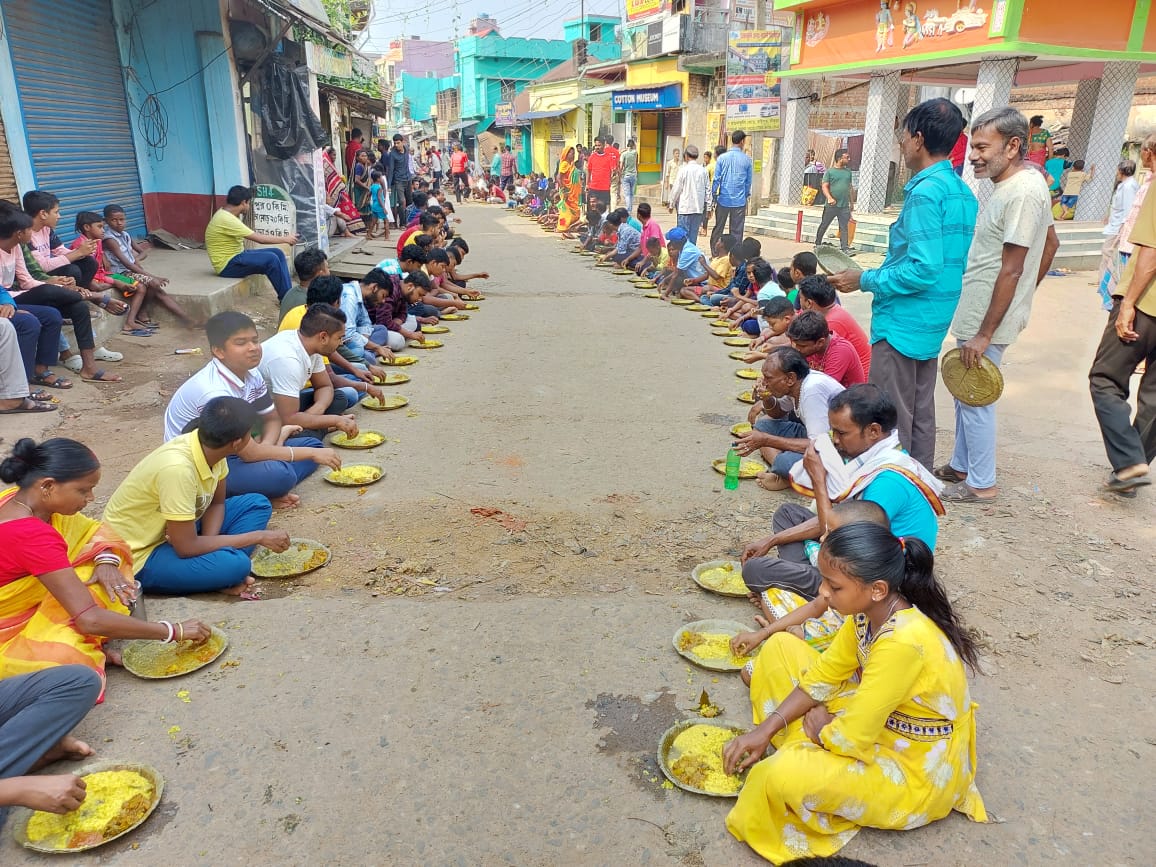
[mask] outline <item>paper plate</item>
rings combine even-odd
[[[739,394],[736,398],[741,402],[749,404],[754,404],[756,400],[753,395],[753,391],[746,391]]]
[[[407,366],[417,363],[419,359],[417,357],[404,355],[396,356],[390,359],[382,359],[381,364],[388,366]]]
[[[730,433],[735,437],[739,437],[744,436],[752,431],[753,429],[752,425],[747,422],[741,422],[734,425],[730,429]]]
[[[656,289],[658,284],[653,281],[648,281],[636,283],[637,288],[644,289]],[[657,292],[652,296],[645,296],[648,297],[661,297]]]
[[[728,640],[742,632],[749,631],[749,627],[735,621],[716,619],[707,619],[685,624],[673,636],[672,643],[677,653],[700,667],[715,671],[740,671],[749,658],[733,658],[729,653],[725,656],[710,658],[699,656],[689,644],[690,639],[684,638],[693,634],[726,635]]]
[[[761,461],[749,458],[742,458],[740,464],[739,479],[754,479],[760,472],[766,472],[770,469]],[[726,462],[725,458],[712,460],[712,467],[718,472],[725,475],[726,470],[725,466]]]
[[[383,377],[374,377],[373,384],[391,386],[403,384],[411,381],[411,377],[407,374],[401,373],[388,373]]]
[[[593,256],[597,255],[595,251],[589,250],[583,250],[580,255],[587,256]]]
[[[838,247],[823,244],[815,246],[814,251],[820,267],[828,274],[834,274],[845,270],[858,271],[862,270],[861,266],[856,263],[854,259],[841,251]]]
[[[700,314],[703,318],[710,319],[717,319],[720,315],[718,311],[712,309]]]
[[[439,317],[441,321],[466,321],[470,319],[470,315],[463,313],[456,314],[443,314]]]
[[[407,405],[409,402],[408,398],[398,395],[385,395],[381,400],[373,397],[368,397],[361,401],[359,405],[367,409],[375,411],[387,411],[399,409]]]
[[[407,342],[407,347],[417,349],[434,349],[444,347],[444,342],[437,340],[428,340],[421,342],[411,340]]]
[[[330,471],[322,477],[327,482],[336,486],[353,487],[363,487],[381,480],[384,476],[384,471],[381,465],[364,463],[349,465],[344,465],[340,471]],[[359,478],[371,470],[376,473],[376,478]],[[350,477],[345,474],[355,474],[359,477]]]
[[[380,431],[360,429],[357,438],[351,439],[344,433],[338,432],[332,435],[328,441],[328,445],[339,448],[351,450],[365,450],[375,448],[383,444],[386,440],[386,436]]]
[[[647,293],[643,295],[644,298],[653,299],[657,299],[661,298],[660,293],[656,292],[650,292],[652,293]]]
[[[685,307],[689,311],[698,312],[711,311],[710,305],[704,305],[700,303],[695,303]]]
[[[746,729],[717,721],[704,719],[679,722],[666,731],[661,737],[657,753],[657,761],[663,773],[671,783],[682,790],[715,798],[737,798],[742,787],[740,784],[734,792],[717,792],[701,788],[680,779],[673,769],[674,764],[682,757],[680,751],[674,745],[677,739],[686,732],[702,727],[722,730],[736,737],[746,733]],[[745,784],[746,771],[736,776]],[[718,759],[721,765],[721,749]]]
[[[630,275],[634,273],[632,270],[627,269],[618,268],[610,272],[614,275],[621,276]]]
[[[744,361],[750,350],[736,350],[728,353],[728,358],[733,360]]]
[[[728,337],[722,341],[725,346],[749,347],[753,341],[751,338]]]
[[[672,298],[670,303],[676,306],[689,306],[695,303],[695,302],[689,299],[681,298]]]
[[[421,328],[421,333],[426,334],[445,334],[451,332],[448,327],[440,325],[423,325]]]
[[[996,402],[1001,395],[1004,387],[1004,382],[1000,368],[985,356],[980,356],[980,367],[967,369],[962,360],[959,348],[950,351],[942,358],[941,371],[942,378],[950,393],[964,404],[976,407],[986,406]]]
[[[761,373],[758,369],[752,368],[744,368],[736,371],[735,374],[739,379],[756,380],[760,378]]]
[[[463,295],[463,300],[471,301],[483,301],[487,300],[485,295],[478,294],[471,297],[467,297]]]
[[[737,561],[725,560],[712,560],[697,565],[691,572],[692,580],[700,587],[710,592],[725,596],[737,598],[746,598],[750,593],[742,579],[742,564]]]
[[[740,329],[717,329],[712,326],[712,333],[716,336],[728,338],[743,338],[746,334]],[[746,336],[747,343],[743,345],[749,345],[752,339],[748,336]],[[734,344],[726,344],[730,345]]]
[[[191,645],[186,642],[173,643],[151,640],[137,640],[126,643],[122,652],[125,669],[141,679],[165,679],[182,676],[205,667],[217,659],[228,648],[228,637],[218,628],[212,625],[210,638],[200,645]]]
[[[13,837],[16,842],[27,849],[48,854],[77,853],[87,851],[117,840],[133,831],[148,819],[159,804],[164,790],[165,780],[158,770],[148,765],[129,762],[97,761],[71,772],[83,778],[98,773],[116,771],[130,771],[142,775],[152,784],[152,795],[146,809],[128,826],[116,833],[96,841],[65,848],[51,848],[46,845],[47,841],[33,842],[28,837],[28,825],[36,811],[23,807],[12,807],[11,822],[14,830]]]
[[[594,263],[594,266],[600,268],[611,268],[615,267],[615,263],[608,261],[601,261]]]
[[[467,311],[475,311],[481,308],[476,304],[466,303],[464,309]]]
[[[274,552],[267,548],[258,546],[253,557],[251,571],[254,576],[265,579],[298,577],[324,567],[331,559],[331,552],[329,548],[317,540],[302,538],[291,538],[289,548],[283,552]]]

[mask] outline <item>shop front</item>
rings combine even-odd
[[[613,112],[624,112],[628,115],[627,132],[637,140],[639,157],[639,187],[661,183],[663,161],[668,151],[681,146],[683,133],[683,104],[684,82],[674,81],[616,90],[611,95],[611,108]]]

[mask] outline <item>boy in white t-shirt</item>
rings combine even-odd
[[[210,318],[206,324],[206,331],[213,359],[178,388],[170,400],[164,416],[164,438],[166,442],[184,433],[189,425],[199,418],[204,407],[212,398],[225,396],[243,399],[257,411],[262,429],[239,454],[228,456],[227,496],[256,493],[267,497],[276,509],[296,506],[300,498],[291,492],[294,487],[314,472],[319,464],[339,470],[341,461],[333,449],[325,448],[317,437],[300,435],[298,426],[282,424],[267,386],[258,369],[262,358],[262,350],[255,324],[248,316],[236,311],[225,311]]]

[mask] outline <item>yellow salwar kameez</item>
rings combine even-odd
[[[902,830],[920,827],[958,810],[975,821],[987,821],[986,811],[975,785],[975,714],[961,660],[941,630],[917,608],[897,611],[871,640],[868,636],[868,622],[864,614],[847,619],[823,655],[791,634],[775,634],[765,643],[756,660],[751,685],[754,723],[762,723],[797,686],[837,717],[820,731],[821,747],[806,737],[799,719],[772,739],[777,751],[751,768],[737,803],[726,819],[730,833],[776,864],[807,856],[831,856],[848,843],[860,827]]]
[[[27,576],[0,586],[0,679],[33,672],[60,665],[81,664],[90,667],[105,679],[104,638],[82,634],[73,625],[69,614],[36,576]],[[121,572],[128,584],[133,584],[131,552],[127,545],[99,522],[78,513],[70,516],[53,515],[52,526],[64,539],[68,547],[68,557],[81,581],[89,582],[95,568],[94,559],[100,552],[113,551],[122,558]],[[128,610],[116,599],[110,600],[102,587],[95,583],[87,587],[95,603],[111,611],[127,614]],[[15,487],[0,492],[0,505],[4,504],[18,491]]]

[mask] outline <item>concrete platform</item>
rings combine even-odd
[[[1075,270],[1098,270],[1103,240],[1101,223],[1094,222],[1078,222],[1066,221],[1055,224],[1061,245],[1055,259],[1054,267]],[[823,213],[823,207],[771,205],[760,209],[758,214],[748,217],[746,225],[753,234],[795,240],[799,213],[803,214],[802,239],[806,242],[814,239]],[[878,214],[853,214],[857,224],[853,246],[862,251],[881,254],[886,252],[890,226],[897,218],[899,211],[897,207]],[[835,244],[838,226],[836,221],[828,230],[824,239]]]

